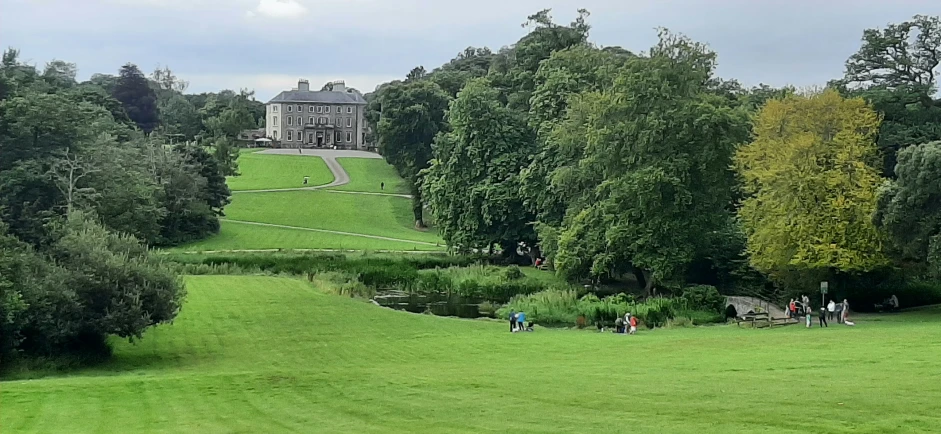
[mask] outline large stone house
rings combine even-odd
[[[266,104],[266,136],[282,147],[290,148],[313,147],[336,147],[342,149],[367,149],[365,115],[366,100],[356,91],[347,89],[342,81],[332,83],[333,91],[311,91],[308,80],[300,79],[297,88],[280,93]]]

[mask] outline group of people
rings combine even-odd
[[[632,335],[636,334],[637,326],[637,321],[636,317],[631,315],[631,313],[626,313],[622,319],[622,317],[618,317],[615,322],[615,333],[626,334],[624,333]]]
[[[526,317],[524,312],[511,311],[509,316],[510,326],[510,331],[514,333],[517,332],[529,331],[529,332],[533,331],[533,325],[531,322],[527,325],[525,322]]]
[[[833,321],[835,317],[838,324],[843,324],[851,326],[855,324],[848,320],[849,306],[848,300],[844,299],[841,303],[836,303],[831,299],[827,305],[820,308],[818,314],[818,323],[819,327],[829,327],[829,321]],[[805,324],[808,328],[812,326],[812,310],[809,297],[803,294],[799,299],[791,299],[786,309],[788,318],[797,319],[804,316]]]

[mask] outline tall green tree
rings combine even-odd
[[[745,137],[745,120],[724,99],[709,92],[716,55],[700,44],[662,30],[659,44],[650,50],[650,56],[631,59],[617,72],[612,85],[601,92],[589,92],[570,100],[566,121],[559,124],[548,138],[572,156],[578,154],[570,148],[583,147],[578,163],[561,167],[552,172],[553,187],[561,191],[576,191],[568,205],[561,225],[541,224],[539,231],[543,246],[555,246],[554,261],[560,273],[569,277],[600,277],[631,270],[650,293],[659,282],[681,278],[688,265],[708,241],[703,235],[724,229],[728,221],[728,205],[734,179],[729,169],[734,145]]]
[[[769,101],[754,121],[753,141],[739,149],[736,156],[736,166],[744,181],[748,196],[738,213],[748,237],[748,249],[754,266],[780,280],[790,272],[857,273],[877,269],[887,264],[883,251],[883,239],[874,226],[871,217],[876,207],[876,190],[883,181],[874,165],[877,150],[874,141],[879,125],[879,117],[863,99],[844,99],[833,89],[821,93]]]
[[[157,127],[158,123],[157,99],[154,91],[150,86],[147,79],[135,64],[128,63],[121,68],[118,79],[113,92],[113,97],[121,103],[129,118],[145,133],[149,133]]]
[[[413,212],[417,226],[423,226],[423,204],[420,187],[421,181],[420,172],[428,167],[433,155],[432,146],[435,137],[439,132],[448,130],[445,115],[448,105],[449,97],[432,81],[421,80],[407,83],[394,83],[380,89],[373,107],[378,106],[378,135],[380,143],[379,150],[386,160],[396,168],[399,174],[409,182],[413,198]]]
[[[849,96],[861,96],[871,103],[883,117],[877,142],[882,155],[882,174],[893,178],[897,152],[906,147],[941,139],[941,101],[933,97],[938,89],[938,74],[941,63],[941,17],[918,15],[910,20],[896,24],[892,24],[883,29],[868,29],[863,32],[861,49],[847,60],[845,77],[834,84]]]
[[[434,214],[437,227],[448,244],[463,249],[485,249],[499,243],[505,255],[514,255],[519,242],[535,244],[535,234],[531,225],[533,218],[524,208],[519,192],[519,170],[529,164],[533,150],[531,133],[522,115],[501,105],[498,100],[498,91],[490,87],[486,79],[476,79],[469,82],[451,105],[448,117],[452,130],[438,136],[434,149],[434,160],[425,173],[422,190]]]
[[[874,220],[889,236],[891,251],[901,263],[916,265],[918,269],[927,269],[937,278],[941,278],[941,141],[907,147],[899,152],[896,169],[897,179],[889,181],[880,189],[878,205]]]

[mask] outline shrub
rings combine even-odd
[[[314,275],[313,281],[323,290],[334,295],[344,296],[354,298],[372,298],[375,294],[375,289],[367,286],[358,280],[356,276],[342,272],[327,272]]]
[[[687,302],[689,307],[693,309],[700,309],[717,313],[722,312],[725,307],[725,297],[721,295],[714,286],[706,285],[688,286],[682,290],[681,297]]]
[[[0,249],[17,252],[19,265],[6,261],[17,293],[15,297],[25,307],[12,316],[16,330],[4,331],[3,343],[9,351],[11,342],[25,352],[35,355],[92,354],[107,355],[106,337],[114,335],[132,340],[141,338],[146,328],[172,321],[180,310],[185,292],[182,282],[171,267],[155,256],[149,255],[147,249],[134,237],[113,233],[76,211],[66,222],[55,229],[57,239],[43,255],[28,248],[11,246],[9,238]],[[12,341],[5,336],[14,336]]]
[[[504,269],[503,274],[504,279],[508,281],[518,280],[524,277],[523,273],[519,266],[515,265],[511,265]]]
[[[668,320],[675,317],[677,312],[685,307],[685,300],[662,298],[653,298],[641,303],[635,302],[627,296],[622,294],[601,299],[592,293],[579,298],[577,291],[570,289],[551,289],[528,295],[514,296],[511,301],[497,312],[499,317],[507,317],[510,311],[525,312],[532,321],[544,325],[578,325],[578,318],[584,318],[586,322],[599,322],[609,325],[626,313],[630,313],[649,328],[664,326]]]

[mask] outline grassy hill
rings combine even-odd
[[[445,250],[444,243],[433,229],[421,231],[415,229],[410,199],[388,195],[350,194],[320,190],[316,191],[256,192],[235,194],[225,210],[226,218],[218,235],[173,250],[186,251],[285,249],[394,250]],[[239,158],[241,176],[227,179],[232,191],[302,187],[303,176],[311,176],[309,186],[329,184],[333,178],[324,161],[318,157],[294,155],[274,155],[245,152]],[[338,160],[350,175],[351,183],[334,189],[350,192],[383,193],[408,193],[405,183],[383,159],[342,158]],[[249,225],[244,222],[267,224],[276,226]],[[382,182],[386,183],[385,191],[379,188]]]
[[[324,185],[333,181],[333,176],[322,159],[318,157],[304,156],[262,154],[256,152],[242,152],[238,160],[240,176],[227,177],[227,183],[232,191],[238,191],[268,189],[298,188],[303,187],[303,177],[310,176],[308,186]]]
[[[0,424],[5,432],[76,433],[95,432],[146,433],[209,432],[213,433],[344,432],[656,432],[689,433],[762,431],[771,432],[929,432],[941,425],[941,383],[932,380],[941,366],[941,328],[937,311],[858,319],[856,327],[756,330],[723,327],[659,330],[630,337],[585,331],[539,330],[534,333],[510,334],[503,322],[458,320],[386,310],[357,300],[325,295],[301,281],[266,277],[204,277],[188,277],[189,299],[177,323],[152,330],[136,345],[117,341],[113,359],[106,365],[64,376],[0,382]]]
[[[396,173],[394,168],[382,159],[346,158],[338,158],[337,160],[350,176],[350,183],[346,185],[332,188],[336,190],[381,193],[410,194],[407,183]],[[385,188],[381,189],[381,183],[385,183]]]

